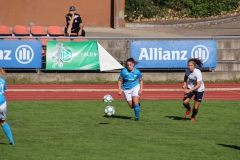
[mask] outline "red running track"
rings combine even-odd
[[[7,85],[8,89],[5,93],[7,100],[11,101],[16,100],[101,100],[105,94],[110,94],[115,99],[124,99],[124,96],[118,96],[117,91],[117,84],[43,84],[35,85]],[[144,91],[141,97],[142,100],[182,100],[183,95],[183,91],[181,90],[182,84],[178,83],[179,84],[144,84]],[[240,100],[240,83],[209,83],[205,84],[206,88],[206,91],[204,95],[204,100]]]

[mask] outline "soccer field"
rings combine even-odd
[[[165,100],[149,100],[141,101],[140,121],[134,121],[134,114],[125,101],[116,100],[110,103],[96,101],[12,101],[8,102],[8,121],[12,129],[13,135],[15,139],[15,146],[8,145],[8,140],[3,131],[0,131],[0,159],[3,160],[52,160],[56,159],[69,160],[75,160],[84,159],[89,160],[126,159],[133,160],[137,159],[146,160],[152,159],[165,160],[186,160],[190,159],[209,160],[236,160],[240,159],[240,128],[239,113],[240,101],[215,101],[205,100],[201,105],[195,123],[189,120],[184,118],[185,110],[182,105],[182,101],[174,100],[169,101]],[[114,106],[116,111],[114,117],[104,117],[104,108],[108,105]]]

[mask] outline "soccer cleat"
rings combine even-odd
[[[191,121],[195,121],[197,120],[193,117],[192,116]]]
[[[15,145],[14,142],[10,142],[9,144],[11,145]]]
[[[190,110],[186,110],[185,117],[185,118],[189,118],[188,117],[192,110],[192,107]]]
[[[139,121],[139,118],[135,118],[135,121]]]

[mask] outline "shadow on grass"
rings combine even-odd
[[[189,118],[187,118],[175,116],[165,116],[165,117],[175,120],[186,120],[184,121],[189,120],[191,119]]]
[[[7,145],[7,143],[4,143],[0,142],[0,145]]]
[[[105,115],[102,117],[108,118],[112,118],[125,119],[131,119],[131,117],[123,116],[116,115],[110,116]]]
[[[235,149],[240,150],[240,147],[236,145],[232,145],[222,144],[216,144],[218,145],[229,148],[231,148]]]
[[[103,122],[98,124],[105,125],[109,124],[110,123],[105,123]]]

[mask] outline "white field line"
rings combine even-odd
[[[7,92],[116,92],[119,90],[117,89],[8,89]],[[205,91],[236,91],[240,90],[240,88],[206,88]],[[158,91],[183,91],[183,89],[143,89],[143,91],[153,92]]]

